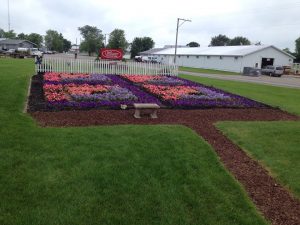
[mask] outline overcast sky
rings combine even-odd
[[[192,23],[186,22],[180,27],[178,44],[185,45],[191,41],[196,41],[202,46],[206,46],[210,43],[211,37],[220,34],[224,34],[231,38],[235,36],[245,36],[252,42],[260,41],[264,44],[271,44],[281,48],[289,47],[291,51],[295,49],[295,41],[300,35],[300,0],[266,0],[262,1],[256,0],[184,0],[180,1],[148,0],[10,0],[10,8],[11,28],[17,33],[29,33],[34,32],[44,35],[46,30],[51,29],[57,30],[73,43],[80,40],[80,34],[77,28],[86,25],[96,26],[105,33],[109,33],[116,28],[125,30],[127,40],[131,42],[134,37],[151,36],[155,42],[155,47],[161,47],[165,45],[175,44],[176,18],[192,19]],[[8,30],[7,0],[0,0],[0,28]]]

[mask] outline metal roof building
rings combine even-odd
[[[26,48],[33,48],[37,46],[36,44],[31,42],[27,40],[10,39],[3,39],[5,40],[0,40],[0,49],[4,49],[8,50],[9,49]]]
[[[228,46],[206,47],[194,47],[178,48],[177,53],[176,64],[180,66],[199,68],[213,69],[236,72],[242,72],[244,67],[254,67],[261,68],[268,65],[290,65],[295,57],[271,45],[249,45],[247,46]],[[161,50],[151,52],[150,56],[157,56],[162,63],[172,63],[174,60],[174,56],[175,48],[168,48]]]

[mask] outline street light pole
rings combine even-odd
[[[174,64],[176,64],[177,49],[178,35],[178,31],[180,26],[185,22],[192,22],[192,21],[187,19],[177,18],[177,23],[176,34],[175,49],[174,60]],[[180,25],[179,22],[181,21],[183,21]]]
[[[177,46],[178,36],[179,22],[179,18],[177,18],[177,22],[176,35],[175,50],[174,60],[174,64],[176,64],[176,60],[177,50]]]

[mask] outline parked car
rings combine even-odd
[[[159,63],[159,61],[157,57],[151,56],[142,56],[142,62],[153,63]]]
[[[261,70],[262,74],[263,74],[271,76],[275,76],[280,77],[283,75],[284,70],[282,66],[274,66],[268,65],[270,66],[267,66]]]
[[[31,48],[33,49],[30,49],[30,55],[33,57],[38,56],[42,56],[43,54],[44,53],[35,48]]]
[[[43,53],[46,54],[54,54],[53,51],[47,50]]]
[[[14,53],[15,53],[15,49],[10,49],[4,52],[5,54],[10,55]]]
[[[135,56],[134,59],[136,62],[142,62],[142,56]]]

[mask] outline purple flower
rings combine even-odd
[[[193,82],[182,78],[169,76],[156,76],[151,80],[144,82],[147,84],[167,86],[189,86],[196,90],[196,92],[183,94],[176,100],[164,100],[161,96],[150,93],[141,86],[141,84],[133,83],[117,75],[112,75],[92,74],[88,77],[76,78],[69,78],[59,81],[44,81],[45,83],[54,84],[67,84],[72,83],[79,84],[88,84],[92,85],[101,84],[109,86],[107,92],[101,93],[85,94],[77,95],[75,94],[69,95],[69,101],[48,102],[47,105],[48,109],[54,109],[58,110],[69,109],[113,108],[120,108],[120,104],[132,107],[133,103],[155,103],[161,106],[167,106],[173,108],[253,108],[270,107],[266,105],[250,99],[198,83]]]

